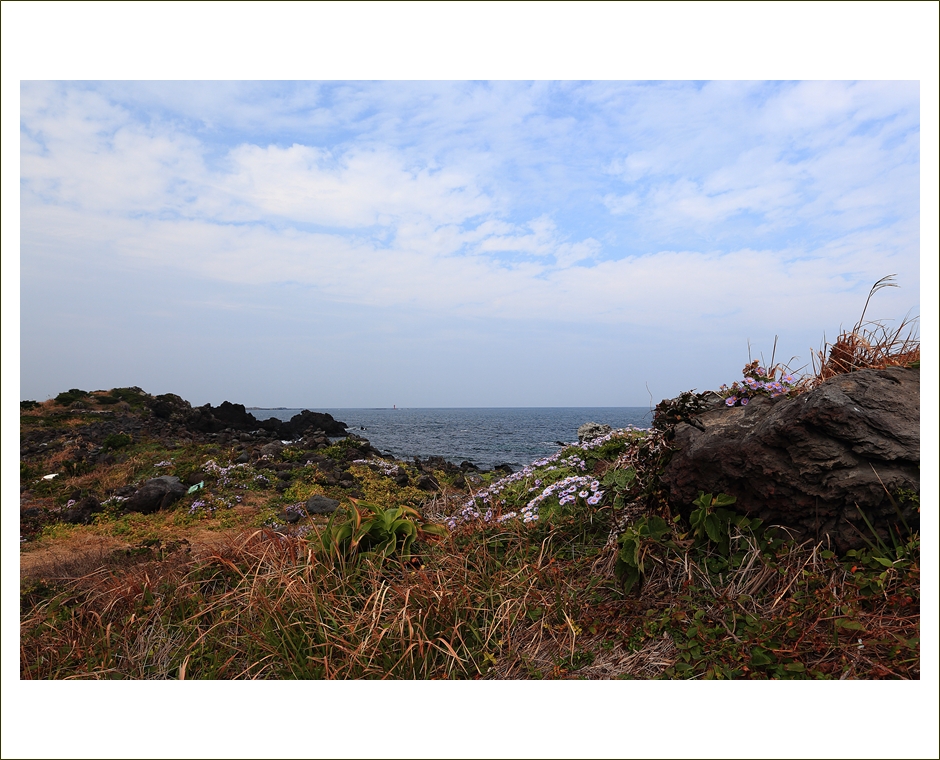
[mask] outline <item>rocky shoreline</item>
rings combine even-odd
[[[899,520],[914,530],[919,524],[919,369],[863,370],[834,377],[815,390],[790,398],[756,398],[747,406],[728,407],[716,394],[685,395],[659,405],[656,425],[667,434],[669,453],[658,476],[676,513],[687,513],[698,492],[724,493],[736,498],[735,511],[787,528],[797,539],[829,540],[839,552],[862,546],[869,528],[887,540],[889,527]],[[375,471],[398,488],[412,488],[424,493],[465,492],[513,472],[503,464],[488,473],[467,460],[458,465],[438,456],[400,463],[327,413],[305,410],[288,420],[259,420],[242,405],[231,403],[194,407],[176,394],[151,395],[136,387],[89,393],[74,389],[43,405],[25,402],[21,435],[21,510],[28,536],[52,518],[71,524],[89,524],[107,500],[118,499],[124,511],[151,514],[169,507],[208,478],[201,466],[108,488],[75,487],[63,509],[50,509],[51,481],[60,476],[80,476],[124,461],[128,444],[146,442],[166,452],[192,450],[228,461],[225,467],[251,466],[264,469],[274,495],[285,495],[298,478],[319,488],[334,506],[329,510],[307,504],[306,515],[334,510],[342,498],[365,499],[361,475],[351,471],[354,464],[385,462]],[[611,429],[587,422],[578,431],[579,440],[599,438]],[[301,503],[279,515],[290,523],[297,523]]]
[[[382,453],[327,414],[304,412],[285,423],[260,421],[237,403],[193,408],[177,396],[150,396],[138,388],[65,392],[52,401],[21,403],[21,678],[918,678],[919,606],[919,369],[854,371],[792,397],[753,397],[739,407],[715,394],[687,393],[659,405],[652,431],[582,424],[578,441],[522,468],[485,470],[439,457],[401,461]],[[153,641],[167,642],[159,657],[153,656]]]

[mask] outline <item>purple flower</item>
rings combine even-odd
[[[742,397],[740,401],[740,402],[742,406],[747,405],[747,404],[749,400],[747,397]]]
[[[737,399],[735,396],[731,396],[726,399],[725,404],[726,402],[726,406],[730,407],[735,405],[737,401]]]

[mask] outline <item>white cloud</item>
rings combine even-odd
[[[25,84],[22,109],[22,228],[24,279],[65,275],[76,263],[103,273],[164,271],[240,287],[298,283],[320,300],[389,309],[420,309],[437,316],[543,321],[656,333],[666,329],[701,335],[730,335],[743,330],[813,329],[856,312],[858,297],[889,268],[910,284],[918,282],[916,93],[906,84],[665,84],[343,84],[265,89],[253,86],[163,85],[136,89],[111,82],[103,87]],[[916,301],[913,286],[901,296],[884,296],[885,307]],[[269,105],[272,113],[267,131],[249,133]]]

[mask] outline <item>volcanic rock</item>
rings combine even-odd
[[[306,509],[309,514],[328,514],[333,512],[339,507],[340,501],[319,495],[314,495],[309,498],[306,504]]]
[[[609,424],[600,424],[593,422],[587,422],[578,427],[577,434],[579,443],[596,439],[613,431]]]
[[[831,541],[838,551],[864,546],[865,539],[874,540],[865,517],[885,539],[889,530],[903,529],[894,502],[911,529],[919,525],[919,513],[910,496],[919,494],[919,406],[920,369],[891,368],[884,370],[863,370],[833,377],[814,390],[789,399],[754,398],[746,407],[722,407],[697,415],[695,426],[682,422],[675,426],[673,444],[676,450],[661,476],[672,503],[686,513],[699,492],[728,494],[737,498],[733,509],[791,529],[798,537]]]
[[[178,477],[172,476],[161,476],[148,481],[124,502],[124,507],[130,511],[149,514],[168,507],[183,496],[187,489],[180,481]]]
[[[101,506],[98,500],[92,496],[87,496],[79,501],[72,507],[64,512],[62,516],[62,521],[73,524],[86,524],[90,522],[93,514],[101,510]]]

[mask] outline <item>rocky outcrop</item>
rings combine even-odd
[[[93,496],[90,495],[77,501],[70,501],[66,509],[62,515],[62,521],[74,524],[86,524],[92,521],[93,515],[101,510],[100,502]]]
[[[581,443],[599,438],[613,431],[611,426],[606,424],[601,424],[594,422],[588,422],[580,425],[577,431],[578,442]]]
[[[329,498],[321,495],[313,495],[307,501],[305,506],[308,514],[329,514],[333,512],[338,508],[340,503],[338,500]]]
[[[675,453],[661,476],[671,501],[681,510],[688,510],[699,491],[731,494],[738,499],[733,509],[791,529],[800,537],[822,540],[828,536],[839,551],[864,545],[863,536],[872,539],[865,517],[884,535],[901,521],[892,500],[900,507],[904,519],[912,528],[919,525],[919,511],[912,497],[920,492],[919,407],[920,369],[891,368],[886,370],[864,370],[831,378],[813,391],[788,399],[754,398],[746,407],[717,407],[696,416],[694,424],[680,423],[673,429]]]
[[[188,491],[177,476],[163,476],[147,481],[143,486],[127,499],[123,507],[129,511],[149,514],[168,507],[181,498]]]
[[[304,410],[286,422],[273,418],[260,421],[245,409],[244,405],[224,401],[217,407],[213,407],[209,404],[192,409],[184,418],[183,423],[185,427],[203,433],[216,433],[226,430],[241,432],[250,432],[262,429],[282,439],[295,439],[319,430],[329,436],[346,436],[346,424],[336,420],[329,414]]]

